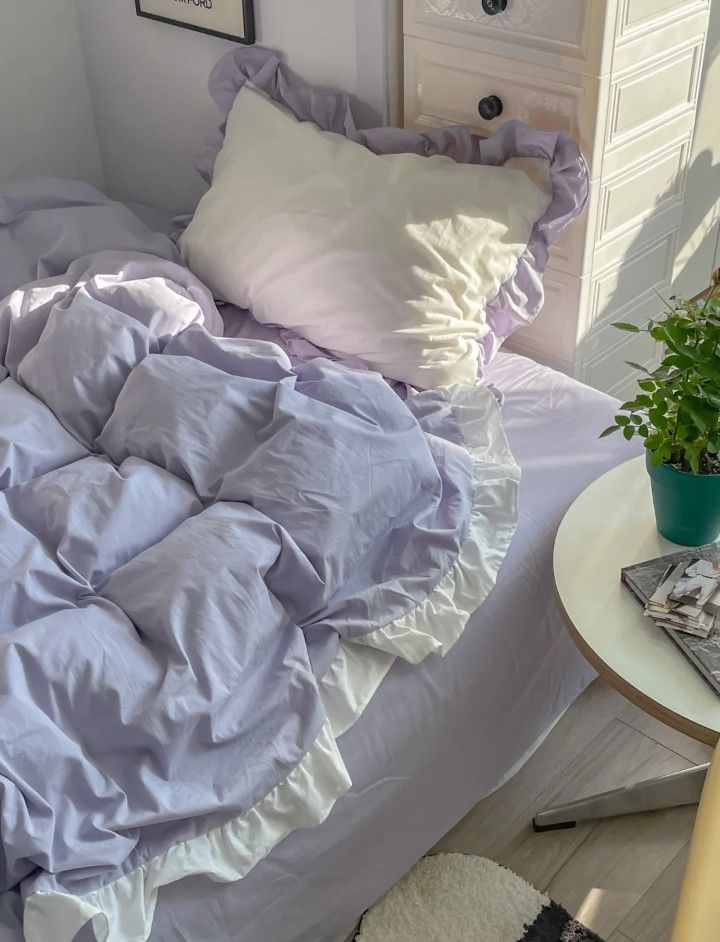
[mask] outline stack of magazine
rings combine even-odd
[[[711,544],[629,566],[620,571],[622,580],[644,607],[646,615],[654,620],[660,630],[665,630],[684,654],[712,687],[716,694],[720,695],[720,544]]]

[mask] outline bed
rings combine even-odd
[[[353,782],[351,792],[340,799],[326,822],[311,831],[295,832],[238,885],[222,886],[198,878],[171,886],[160,898],[151,941],[172,942],[332,942],[344,930],[477,802],[511,776],[595,675],[566,634],[553,595],[551,557],[554,532],[565,510],[587,483],[627,456],[622,444],[597,441],[597,429],[604,427],[615,406],[611,398],[518,355],[500,353],[490,377],[504,393],[503,417],[511,446],[523,472],[519,527],[495,589],[453,650],[443,659],[431,657],[415,672],[395,663],[356,724],[339,739]]]
[[[453,650],[443,659],[431,656],[417,669],[397,661],[387,669],[380,664],[375,677],[377,689],[358,719],[338,740],[354,784],[320,827],[295,832],[241,881],[228,886],[195,876],[161,891],[150,940],[156,942],[332,942],[480,799],[504,783],[534,751],[561,715],[593,678],[595,673],[576,650],[564,628],[553,594],[551,559],[554,532],[566,508],[590,481],[628,456],[622,443],[598,439],[597,432],[609,423],[615,400],[517,354],[500,352],[488,376],[504,396],[503,419],[512,450],[522,470],[519,526],[496,586]],[[225,308],[226,335],[264,337],[283,344],[278,332],[260,326],[233,308]],[[89,927],[78,935],[79,942],[95,939]]]
[[[5,431],[17,552],[10,545],[10,572],[30,544],[57,569],[52,539],[56,511],[34,520],[34,486],[43,502],[52,488],[45,476],[80,466],[123,478],[124,460],[138,463],[176,495],[183,514],[97,575],[51,570],[63,604],[52,603],[51,617],[87,606],[111,613],[118,637],[143,640],[174,616],[176,598],[189,587],[196,601],[182,615],[183,642],[204,650],[206,624],[214,631],[217,594],[240,600],[263,565],[260,595],[292,612],[293,637],[310,629],[297,654],[321,734],[308,729],[300,707],[275,734],[257,736],[267,751],[257,764],[276,775],[228,804],[235,782],[255,775],[252,763],[224,765],[222,780],[177,770],[195,755],[172,725],[159,741],[176,772],[159,776],[160,784],[208,788],[209,803],[173,806],[172,792],[150,794],[150,818],[115,818],[102,830],[119,849],[111,880],[102,847],[91,865],[79,839],[56,869],[24,849],[26,828],[6,844],[5,885],[29,884],[30,938],[44,942],[62,920],[63,940],[99,938],[164,942],[332,942],[467,811],[517,770],[594,675],[562,629],[551,582],[552,541],[563,512],[587,483],[623,458],[625,444],[597,438],[615,410],[614,400],[520,356],[496,351],[504,336],[538,310],[543,298],[539,278],[552,234],[581,210],[586,194],[586,168],[572,140],[517,126],[479,145],[460,129],[412,144],[419,148],[466,147],[468,161],[502,164],[513,147],[549,162],[553,197],[519,253],[516,273],[489,303],[494,325],[479,347],[485,383],[414,391],[395,374],[402,406],[377,372],[360,376],[291,331],[260,324],[231,304],[217,306],[209,289],[180,262],[167,218],[154,209],[122,207],[84,185],[53,180],[7,188],[0,233],[11,251],[0,255],[0,296],[17,288],[0,316],[5,401],[27,404],[26,430],[41,418],[70,452],[47,455],[28,437],[28,462],[51,461],[25,474],[24,444],[15,455],[20,489],[13,491],[13,421]],[[396,468],[411,489],[399,517],[366,501],[350,506],[354,530],[328,527],[356,571],[333,584],[335,556],[318,555],[319,581],[310,567],[286,600],[281,553],[315,559],[312,530],[293,529],[309,493],[332,494],[333,508],[345,512],[353,439],[342,423],[353,421],[356,436],[386,431],[391,432],[366,466]],[[226,526],[227,514],[242,515],[277,548],[265,564],[241,539],[227,556],[198,555],[213,526]],[[80,745],[79,765],[112,762],[109,782],[135,786],[128,753],[73,725],[61,741]],[[285,642],[283,623],[248,614],[239,633],[237,608],[222,602],[224,637],[232,647],[259,632]],[[19,893],[0,896],[0,942],[14,942],[22,936]],[[280,442],[275,425],[304,430],[305,452],[262,451],[264,441]],[[388,519],[381,536],[367,536],[367,556],[350,550],[365,521],[360,514]],[[264,453],[291,483],[313,472],[292,498],[267,474]],[[35,689],[56,682],[39,646],[32,654]],[[76,531],[92,565],[108,544],[103,522],[93,540]],[[216,756],[214,700],[188,711],[193,731],[206,715]],[[43,795],[43,765],[25,751],[19,756],[36,792]],[[224,677],[222,706],[253,717]],[[304,785],[278,817],[283,787],[298,773]],[[437,563],[405,537],[405,527],[437,546]],[[142,526],[122,524],[123,540],[159,525],[145,509]],[[163,723],[186,695],[180,686],[158,708]],[[297,751],[275,771],[276,736]],[[260,53],[270,84],[283,81],[277,62]],[[231,723],[228,741],[243,747],[256,739]],[[338,491],[330,491],[319,449],[323,441]],[[337,425],[313,424],[317,397]],[[10,631],[41,619],[11,610]],[[372,614],[384,592],[399,617]],[[81,480],[65,502],[74,512],[86,494]],[[517,531],[511,545],[519,463],[522,473]],[[206,566],[215,557],[229,576],[229,589]],[[206,567],[209,582],[200,594],[192,561]],[[293,404],[288,423],[273,405],[280,395]],[[212,635],[212,661],[220,670],[226,652]],[[217,464],[246,450],[254,464]],[[399,430],[407,428],[413,444],[400,451]],[[390,147],[403,151],[407,142],[392,130]],[[410,470],[417,451],[429,476]],[[326,764],[318,776],[308,771],[321,753]],[[478,513],[489,525],[486,543],[477,529]],[[74,795],[59,797],[75,816]],[[114,803],[99,801],[99,822]],[[483,603],[509,545],[495,588]],[[102,673],[98,691],[115,689]],[[71,650],[84,665],[88,647]],[[95,829],[94,813],[76,816]],[[22,779],[14,802],[30,790]],[[327,111],[335,122],[347,105]],[[80,706],[71,722],[87,723]]]
[[[554,531],[565,510],[587,483],[628,456],[623,443],[596,437],[614,412],[615,400],[521,356],[500,351],[487,377],[502,395],[504,428],[522,473],[518,529],[494,590],[445,659],[430,655],[418,668],[366,651],[372,665],[353,717],[338,716],[339,746],[354,785],[319,827],[294,832],[241,881],[222,885],[201,876],[183,880],[161,890],[150,939],[158,942],[331,942],[477,802],[513,775],[594,675],[566,634],[553,596],[551,558]],[[265,338],[284,345],[284,336],[229,306],[222,310],[226,335]],[[3,899],[3,942],[22,938],[16,900],[8,893]],[[89,925],[76,937],[82,942],[95,939]],[[163,228],[160,214],[152,214],[155,227]]]
[[[430,657],[418,670],[395,662],[358,721],[340,738],[339,745],[354,782],[350,792],[339,799],[329,818],[317,828],[293,833],[239,883],[223,885],[201,878],[186,879],[160,892],[151,941],[164,942],[332,942],[481,798],[496,788],[524,763],[560,716],[594,677],[593,671],[576,650],[564,628],[553,596],[551,558],[554,531],[566,508],[587,483],[627,456],[622,444],[597,439],[597,429],[606,426],[615,400],[517,354],[499,353],[490,377],[504,395],[503,416],[511,447],[523,471],[519,527],[492,594],[447,658]],[[1,942],[15,942],[23,936],[11,911]],[[248,327],[231,316],[229,327],[240,332]],[[95,939],[89,927],[78,935],[78,942]]]

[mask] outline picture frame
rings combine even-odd
[[[135,0],[136,12],[138,16],[249,45],[256,42],[253,0]]]

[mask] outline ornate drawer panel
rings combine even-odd
[[[691,0],[691,2],[675,4],[666,15],[639,21],[638,27],[623,33],[616,38],[612,59],[612,70],[615,75],[635,69],[640,65],[658,61],[670,50],[702,44],[708,27],[709,9],[707,0]]]
[[[587,336],[591,331],[615,320],[631,320],[639,297],[664,289],[671,281],[676,250],[677,231],[673,230],[624,258],[617,263],[593,275],[586,317],[581,325],[583,335]]]
[[[668,146],[620,172],[596,182],[592,200],[594,214],[592,252],[588,251],[589,260],[596,270],[637,253],[641,247],[654,241],[678,227],[682,213],[682,205],[691,141],[687,138]]]
[[[448,123],[467,123],[478,133],[487,136],[508,120],[517,118],[542,129],[568,131],[579,141],[591,169],[599,130],[594,120],[603,86],[597,79],[512,62],[492,56],[481,56],[470,50],[410,37],[405,37],[405,124],[422,130]],[[479,102],[496,95],[502,103],[502,115],[490,120],[483,119],[478,112]]]
[[[587,294],[589,287],[589,278],[582,279],[548,268],[543,278],[545,302],[539,315],[530,326],[516,332],[507,342],[507,348],[526,353],[562,369],[562,363],[571,364],[575,356],[577,324],[577,313]]]
[[[710,0],[685,0],[681,3],[676,0],[620,0],[616,29],[617,40],[618,44],[632,41],[652,31],[684,21],[695,14],[707,14],[709,10]]]
[[[624,72],[611,83],[607,137],[607,149],[616,148],[633,141],[655,129],[662,133],[668,121],[686,115],[692,120],[697,97],[702,59],[702,42],[692,42],[645,64],[642,68]]]
[[[495,15],[488,15],[481,0],[404,0],[404,30],[406,34],[528,61],[532,58],[540,64],[590,74],[602,74],[603,37],[604,19],[603,3],[591,3],[584,0],[508,0],[507,8]]]
[[[647,182],[648,189],[653,179],[658,185],[658,197],[645,190],[646,200],[641,192],[633,192],[631,199],[624,190],[632,184],[623,179],[616,195],[611,181],[606,188],[605,181],[595,181],[588,206],[582,215],[567,229],[550,249],[550,266],[569,274],[582,275],[607,269],[637,254],[643,248],[675,231],[679,226],[682,214],[682,190],[676,191],[672,181],[666,190],[660,190],[661,178],[653,176],[652,180]]]
[[[687,140],[678,145],[674,145],[663,153],[652,155],[647,161],[625,173],[603,181],[600,190],[600,201],[597,236],[599,242],[612,238],[631,228],[665,207],[681,203],[690,144]]]
[[[584,336],[580,344],[582,358],[585,364],[594,362],[603,356],[606,351],[614,350],[634,336],[620,331],[612,326],[612,321],[621,319],[640,326],[644,326],[650,318],[658,314],[663,305],[656,291],[665,294],[668,283],[662,283],[655,288],[643,291],[621,314],[612,316],[611,321]],[[621,356],[620,361],[634,358],[630,356]]]
[[[603,337],[606,346],[602,348],[602,352],[596,359],[584,363],[580,371],[580,378],[590,385],[623,399],[637,390],[636,382],[639,376],[638,372],[627,365],[627,361],[636,362],[651,369],[658,362],[659,345],[645,334],[626,334],[622,336],[619,331],[607,327],[608,331],[612,330],[620,338],[613,347],[608,346],[614,338]]]

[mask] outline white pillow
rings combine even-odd
[[[250,309],[257,321],[283,325],[334,354],[355,356],[387,377],[425,388],[457,382],[473,383],[477,375],[477,341],[488,332],[484,306],[513,274],[534,226],[550,202],[548,164],[538,159],[514,158],[501,167],[458,164],[448,157],[405,154],[378,155],[340,135],[323,131],[310,122],[303,122],[248,83],[239,92],[229,116],[224,144],[216,163],[213,182],[179,243],[184,260],[218,297]]]

